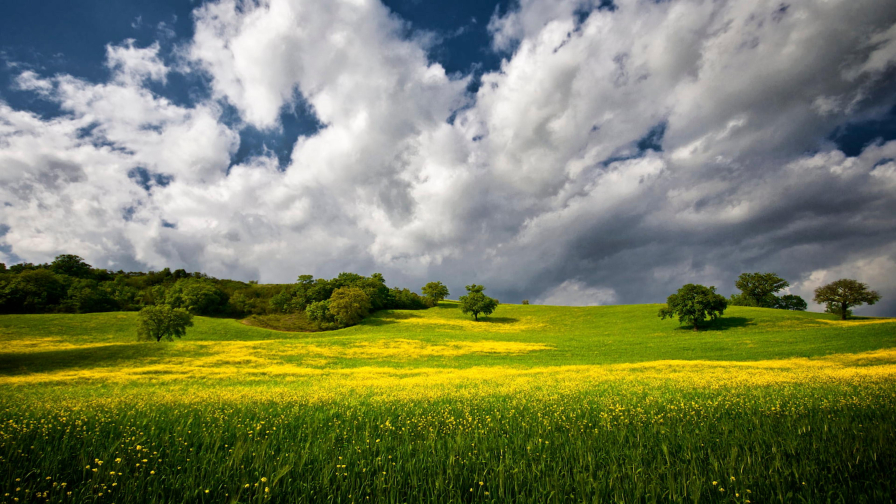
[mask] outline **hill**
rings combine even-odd
[[[284,377],[360,367],[398,368],[432,368],[586,366],[671,360],[752,361],[798,357],[815,359],[834,354],[865,352],[896,347],[896,319],[860,319],[840,322],[830,315],[758,308],[733,307],[706,331],[694,332],[671,320],[661,321],[655,315],[660,305],[573,307],[502,305],[494,316],[475,322],[461,313],[456,302],[444,302],[437,308],[419,311],[380,311],[356,327],[322,333],[290,333],[247,326],[234,319],[198,317],[185,338],[171,343],[153,344],[135,341],[136,313],[126,312],[68,315],[9,315],[0,317],[0,383],[48,382],[76,377],[86,378],[151,376],[154,382],[168,375],[223,376],[228,369],[234,377],[261,374],[270,377]]]
[[[696,332],[655,316],[659,305],[572,307],[501,305],[493,316],[476,323],[461,314],[456,303],[448,302],[424,311],[380,311],[357,326],[324,333],[287,333],[249,326],[233,319],[198,317],[184,339],[168,343],[136,342],[135,313],[0,316],[0,501],[103,502],[433,502],[890,502],[894,495],[893,469],[896,460],[896,319],[833,320],[831,315],[733,307],[707,330]]]

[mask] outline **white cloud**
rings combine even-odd
[[[127,39],[123,45],[116,46],[106,45],[106,57],[107,65],[113,72],[114,80],[123,84],[136,85],[147,79],[165,83],[168,69],[158,54],[160,47],[157,42],[147,48],[135,48],[133,39]]]
[[[534,304],[557,306],[593,306],[614,304],[617,300],[616,292],[611,288],[590,287],[580,281],[572,280],[567,280],[548,291],[536,300]]]

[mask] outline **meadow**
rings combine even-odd
[[[896,319],[834,320],[831,315],[732,306],[712,327],[696,332],[655,316],[659,305],[572,307],[501,305],[494,315],[477,323],[462,315],[456,303],[445,302],[430,310],[378,312],[358,326],[325,333],[291,333],[250,326],[231,319],[198,317],[184,339],[169,343],[136,342],[136,314],[0,315],[0,502],[892,502],[896,495]]]

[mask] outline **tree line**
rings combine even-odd
[[[658,315],[661,319],[678,317],[680,324],[692,325],[694,330],[698,331],[698,326],[707,320],[714,320],[723,315],[728,306],[744,306],[805,311],[808,305],[800,296],[788,294],[778,297],[777,293],[790,286],[788,282],[774,273],[757,273],[742,273],[734,285],[742,292],[732,295],[729,300],[716,293],[714,286],[708,287],[697,284],[687,284],[668,297],[666,305],[659,310]],[[852,315],[852,308],[865,304],[872,305],[881,299],[880,294],[870,289],[867,284],[851,279],[841,279],[814,290],[814,302],[825,305],[825,312],[833,314],[844,320]]]
[[[183,269],[142,272],[112,271],[93,267],[77,255],[63,254],[50,263],[42,264],[23,263],[10,266],[0,263],[0,313],[82,313],[120,311],[139,311],[148,307],[165,306],[171,309],[181,309],[192,315],[245,317],[251,315],[287,314],[301,311],[327,328],[354,324],[370,312],[383,309],[423,309],[433,306],[448,295],[447,288],[439,282],[432,282],[423,288],[423,297],[406,288],[388,287],[382,274],[375,273],[368,277],[353,273],[341,273],[333,279],[314,278],[310,275],[301,275],[295,284],[262,284],[215,278],[200,272],[189,273]]]

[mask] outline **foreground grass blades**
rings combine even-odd
[[[713,328],[697,333],[654,318],[654,306],[571,308],[502,305],[490,320],[473,323],[449,303],[429,311],[381,313],[358,327],[322,334],[292,334],[245,326],[233,320],[199,318],[184,340],[166,344],[136,343],[130,314],[0,317],[0,502],[808,502],[891,502],[896,494],[892,474],[896,459],[896,323],[881,319],[836,322],[830,316],[745,308],[734,309]]]

